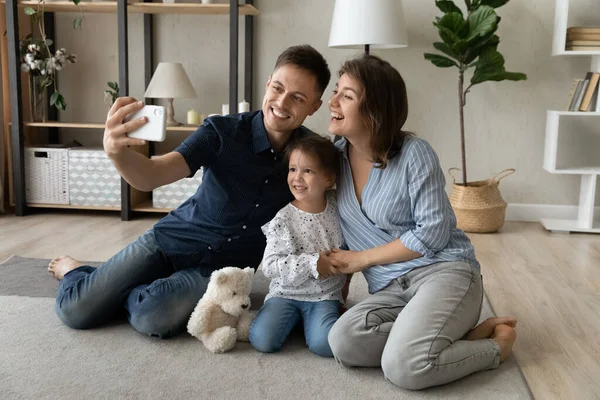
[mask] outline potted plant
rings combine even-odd
[[[511,173],[515,170],[505,170],[495,177],[484,181],[468,182],[467,177],[465,146],[464,111],[466,103],[466,97],[473,86],[489,81],[518,81],[527,79],[526,74],[515,72],[507,72],[504,66],[505,60],[498,50],[499,38],[496,33],[501,19],[494,10],[509,2],[509,0],[465,0],[466,14],[451,0],[436,0],[435,4],[443,13],[443,17],[437,17],[433,24],[438,30],[441,41],[433,44],[434,48],[445,55],[425,53],[424,57],[438,67],[445,68],[458,67],[458,95],[460,130],[462,169],[462,184],[457,184],[455,180],[450,200],[457,217],[458,228],[471,232],[494,232],[503,225],[506,204],[499,194],[498,183],[505,171]],[[465,89],[465,72],[474,68],[469,84]]]
[[[60,48],[54,51],[52,50],[53,40],[47,37],[45,29],[44,14],[45,0],[40,0],[35,9],[31,7],[26,7],[23,12],[31,17],[38,30],[39,37],[29,34],[20,40],[21,68],[22,72],[29,72],[30,82],[31,117],[33,121],[42,122],[47,119],[47,88],[51,87],[53,90],[48,103],[59,110],[65,110],[67,105],[57,86],[57,75],[67,64],[76,62],[76,55],[69,52],[64,48]],[[82,24],[83,16],[80,8],[80,15],[73,20],[73,29],[80,29]],[[80,0],[69,0],[79,7]]]
[[[119,96],[119,87],[118,82],[114,81],[116,82],[107,82],[109,89],[104,91],[104,99],[105,103],[109,104],[112,106],[116,100]]]

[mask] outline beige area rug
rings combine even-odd
[[[13,257],[0,265],[0,398],[11,399],[293,399],[532,399],[530,391],[514,358],[504,363],[496,370],[477,373],[451,384],[416,392],[399,389],[385,380],[380,369],[346,369],[337,365],[334,360],[321,358],[310,353],[304,345],[300,335],[294,336],[279,354],[264,354],[254,351],[249,344],[238,344],[232,352],[221,355],[210,354],[195,338],[185,335],[168,340],[160,340],[140,335],[123,321],[96,330],[76,331],[63,326],[54,314],[54,296],[59,283],[46,272],[47,260]],[[366,284],[361,276],[356,276],[352,283],[350,303],[355,303],[366,295]],[[268,283],[262,274],[256,274],[253,301],[258,308]],[[481,318],[494,315],[486,298]]]

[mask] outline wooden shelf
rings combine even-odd
[[[105,129],[105,123],[93,123],[71,122],[66,122],[50,121],[48,122],[24,122],[24,125],[29,127],[42,128],[54,127],[59,128],[67,128],[90,129]],[[183,125],[181,126],[173,126],[167,127],[167,131],[188,131],[192,132],[196,131],[199,126],[193,125]]]
[[[152,200],[146,200],[136,205],[132,205],[132,211],[146,212],[163,213],[167,213],[173,210],[172,208],[154,208],[152,205]]]
[[[56,204],[50,204],[32,203],[28,203],[27,206],[33,208],[43,208],[66,209],[92,210],[116,211],[120,211],[120,207],[104,206],[90,206],[78,205]]]
[[[185,14],[208,15],[229,15],[230,11],[230,4],[208,4],[186,3],[145,3],[129,2],[127,8],[130,13],[155,14]],[[45,2],[44,10],[50,12],[79,12],[80,10],[85,13],[116,13],[117,7],[116,1],[89,2],[79,2],[80,8],[70,1]],[[259,14],[258,9],[252,5],[243,4],[239,6],[239,15],[250,15],[254,16]],[[39,4],[37,0],[27,0],[25,1],[19,1],[19,7],[29,7],[36,8]],[[0,3],[5,3],[7,0],[2,0]]]
[[[48,122],[24,122],[24,126],[35,127],[40,127],[38,128],[46,127],[69,128],[97,129],[105,129],[105,123],[88,123],[70,122],[66,122],[50,121]]]

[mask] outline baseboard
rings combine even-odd
[[[555,205],[533,204],[508,204],[506,212],[505,220],[512,221],[539,222],[542,218],[565,219],[576,219],[578,212],[578,206],[570,205]],[[596,207],[594,211],[595,215],[600,215],[600,207]]]

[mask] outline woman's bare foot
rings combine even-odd
[[[500,362],[505,361],[510,354],[512,350],[512,348],[517,336],[516,331],[514,328],[508,325],[497,325],[494,330],[491,339],[497,342],[500,347],[501,351],[500,356]]]
[[[515,328],[517,323],[516,318],[509,316],[504,317],[495,317],[487,319],[467,333],[465,340],[478,340],[492,337],[492,335],[497,325],[506,325]]]
[[[62,280],[65,274],[83,265],[82,263],[68,256],[60,256],[55,258],[49,263],[48,267],[48,271],[52,274],[59,280]]]

